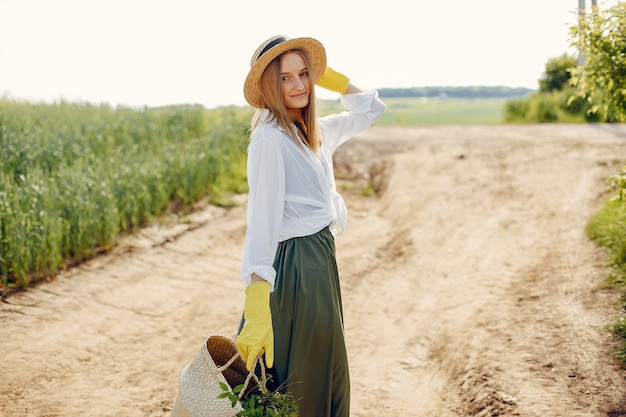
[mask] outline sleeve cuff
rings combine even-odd
[[[246,288],[251,282],[251,274],[255,273],[262,278],[267,281],[270,285],[270,292],[274,292],[274,288],[276,273],[275,269],[272,267],[263,266],[259,265],[251,265],[250,267],[245,269],[242,274],[242,279],[243,287]]]

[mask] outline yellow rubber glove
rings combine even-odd
[[[236,340],[237,345],[243,358],[247,363],[247,370],[251,372],[256,359],[259,354],[265,353],[265,362],[268,368],[272,368],[274,359],[274,338],[272,324],[271,312],[269,303],[270,291],[270,284],[267,282],[253,282],[246,287],[246,298],[244,308],[244,314],[245,324]]]
[[[320,78],[317,83],[317,85],[323,88],[343,94],[346,90],[348,86],[349,82],[349,78],[327,66],[326,66],[325,70]]]

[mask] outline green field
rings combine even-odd
[[[444,99],[440,100],[412,98],[385,98],[384,101],[387,107],[386,111],[375,124],[385,126],[426,126],[449,125],[490,125],[502,123],[505,99]],[[343,110],[342,106],[336,101],[322,101],[320,105],[321,114],[326,114]]]
[[[180,211],[207,197],[213,205],[228,203],[224,196],[230,192],[245,192],[245,154],[248,139],[247,124],[251,112],[238,109],[207,110],[197,106],[187,106],[158,109],[135,109],[65,103],[50,105],[0,101],[0,274],[3,289],[28,287],[30,283],[54,274],[69,264],[78,263],[108,250],[115,245],[120,235],[133,232],[150,220],[170,211]]]

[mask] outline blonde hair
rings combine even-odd
[[[311,68],[311,63],[309,58],[305,52],[301,50],[292,50],[284,53],[270,62],[262,74],[260,81],[260,89],[262,96],[262,106],[256,112],[251,121],[251,130],[254,131],[259,125],[265,121],[262,116],[265,109],[269,110],[271,116],[276,122],[281,127],[286,131],[299,146],[302,146],[302,142],[317,154],[321,145],[321,136],[319,132],[315,102],[314,85],[310,85],[309,103],[302,110],[302,123],[305,134],[301,134],[298,136],[297,129],[288,116],[288,111],[284,102],[281,85],[281,75],[280,60],[281,56],[287,53],[295,52],[301,55],[305,61],[310,72]],[[304,140],[300,141],[299,136]]]

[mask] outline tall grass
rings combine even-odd
[[[623,315],[612,327],[612,332],[619,340],[617,355],[623,367],[626,368],[626,166],[620,172],[608,178],[609,188],[614,194],[607,200],[601,210],[592,217],[586,227],[587,234],[600,245],[606,248],[612,268],[608,276],[608,285],[622,291]]]
[[[66,262],[80,262],[112,247],[121,234],[134,231],[147,220],[166,211],[174,200],[178,206],[186,207],[206,196],[219,202],[228,191],[242,191],[245,187],[245,150],[248,138],[247,125],[249,111],[229,108],[208,111],[200,107],[182,107],[140,110],[83,104],[62,103],[50,105],[0,101],[0,275],[4,287],[24,288],[39,278],[56,273]]]

